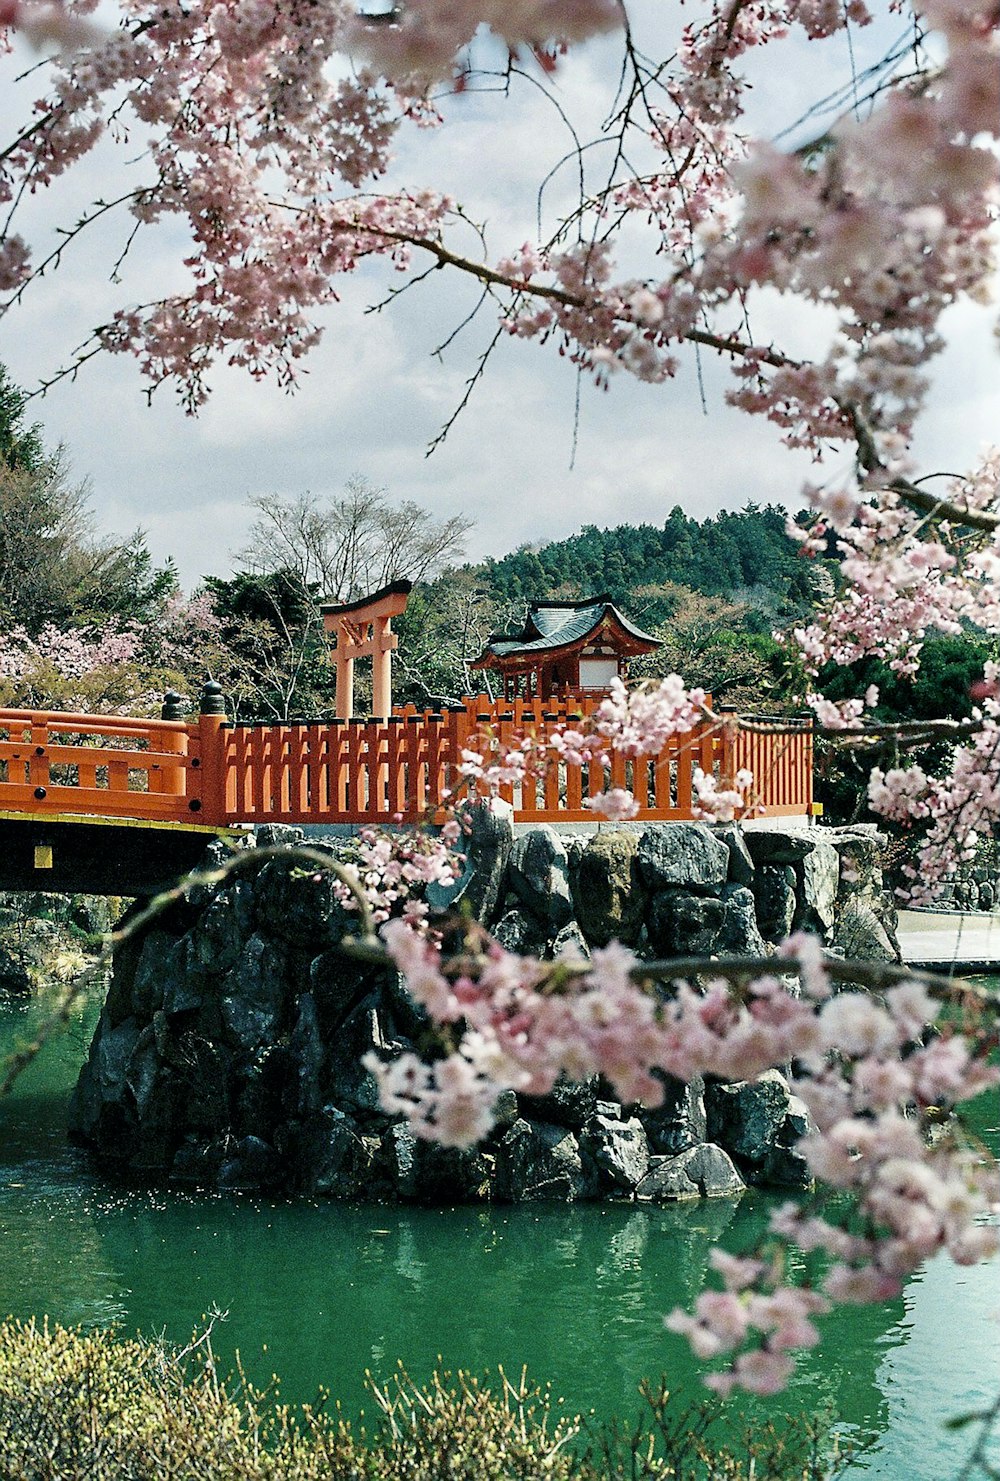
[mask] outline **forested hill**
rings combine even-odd
[[[663,526],[622,524],[603,531],[590,524],[573,536],[535,548],[524,547],[498,560],[488,560],[479,568],[496,599],[527,602],[557,595],[583,595],[605,591],[634,610],[643,606],[641,588],[651,600],[655,589],[671,582],[711,595],[768,600],[767,604],[790,614],[810,606],[815,598],[815,564],[802,559],[797,545],[785,532],[786,512],[778,506],[750,504],[740,512],[723,512],[700,522],[675,505]]]

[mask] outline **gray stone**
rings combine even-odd
[[[800,831],[753,827],[745,830],[744,837],[748,851],[755,865],[793,864],[802,860],[812,852],[814,847],[814,834]]]
[[[527,910],[554,935],[573,917],[568,875],[568,861],[565,847],[552,829],[542,824],[516,839],[511,850],[508,867],[508,877],[511,888]]]
[[[299,1068],[288,1045],[268,1044],[257,1051],[243,1069],[241,1083],[237,1091],[234,1124],[239,1133],[257,1135],[265,1139],[276,1135],[276,1130],[287,1118],[288,1108],[296,1106],[299,1095]]]
[[[634,1117],[625,1121],[594,1115],[583,1129],[579,1143],[581,1158],[592,1161],[597,1169],[601,1187],[631,1194],[649,1169],[649,1150],[646,1135],[641,1121]]]
[[[179,977],[176,937],[168,932],[153,929],[145,938],[134,971],[131,988],[132,1009],[143,1018],[148,1018],[164,1006],[164,995],[167,979]],[[180,983],[175,980],[171,982],[172,996],[176,995]],[[201,999],[199,992],[196,1001],[191,1006],[199,1006]]]
[[[546,948],[545,955],[548,960],[565,957],[569,960],[589,961],[591,955],[589,946],[576,920],[572,920],[561,929]]]
[[[654,895],[648,913],[647,926],[650,943],[657,954],[664,957],[683,956],[708,956],[714,952],[726,909],[721,900],[712,896],[690,894],[679,890],[664,890]]]
[[[833,945],[840,948],[846,958],[891,962],[898,962],[900,958],[899,949],[887,931],[871,899],[863,896],[851,896],[843,903],[833,936]]]
[[[282,1179],[281,1162],[276,1151],[269,1143],[258,1137],[248,1136],[238,1140],[232,1155],[224,1159],[215,1178],[215,1186],[224,1189],[248,1191],[272,1187]]]
[[[290,1053],[296,1065],[298,1081],[298,1092],[295,1109],[298,1114],[307,1114],[318,1110],[322,1100],[320,1078],[325,1056],[323,1040],[320,1031],[315,1001],[310,993],[303,993],[299,1001],[299,1012],[290,1040]]]
[[[451,887],[430,883],[426,891],[426,901],[433,909],[446,910],[462,901],[476,919],[488,925],[494,921],[505,886],[507,866],[514,840],[512,805],[495,797],[464,804],[458,811],[465,828],[459,847],[465,854],[465,864],[459,877]]]
[[[754,1178],[755,1183],[767,1187],[785,1188],[800,1191],[811,1190],[814,1181],[809,1166],[802,1154],[793,1147],[778,1145],[770,1150]]]
[[[258,825],[254,831],[255,846],[259,848],[294,847],[303,843],[305,837],[303,828],[287,824],[274,823]]]
[[[721,898],[724,911],[716,943],[716,950],[719,955],[763,956],[768,954],[768,949],[757,923],[755,899],[751,890],[743,885],[729,884],[724,888]]]
[[[796,911],[792,927],[813,932],[826,941],[830,940],[835,923],[839,888],[840,860],[837,850],[817,833],[812,851],[802,859],[796,870],[798,884]]]
[[[357,912],[348,911],[335,895],[335,876],[328,870],[308,867],[291,859],[287,860],[277,857],[268,861],[259,871],[253,885],[255,920],[258,931],[281,942],[318,951],[339,943],[343,937],[356,931],[358,924]],[[328,846],[321,845],[310,846],[332,854]]]
[[[635,833],[602,830],[591,838],[580,855],[574,893],[577,917],[588,940],[594,945],[603,946],[614,938],[634,945],[642,925],[646,897],[637,862],[638,838]]]
[[[639,1113],[645,1127],[650,1148],[656,1154],[673,1156],[682,1151],[707,1141],[707,1126],[704,1095],[704,1083],[701,1076],[695,1076],[689,1083],[659,1072],[653,1071],[664,1087],[664,1097],[660,1106],[650,1109],[642,1109]]]
[[[184,937],[163,953],[159,970],[159,984],[162,988],[162,1010],[169,1018],[187,1014],[201,1008],[214,985],[211,979],[193,963],[190,942]]]
[[[321,953],[312,960],[309,969],[309,986],[316,1005],[318,1019],[324,1036],[332,1036],[358,1001],[370,991],[370,980],[353,960],[334,948]]]
[[[789,1098],[787,1115],[780,1136],[783,1145],[792,1146],[800,1138],[811,1133],[816,1129],[806,1103],[798,1096],[791,1094]]]
[[[296,1154],[299,1182],[308,1191],[337,1198],[353,1199],[369,1194],[378,1141],[364,1136],[356,1119],[334,1105],[326,1105],[304,1125],[297,1145]]]
[[[791,1098],[787,1083],[779,1072],[771,1069],[753,1081],[707,1084],[705,1094],[708,1135],[710,1140],[719,1144],[741,1164],[762,1164],[776,1143],[788,1115]]]
[[[508,951],[520,955],[543,955],[550,941],[545,929],[537,919],[518,906],[505,912],[494,928],[493,935],[498,944]]]
[[[855,895],[870,895],[881,892],[883,887],[882,872],[885,838],[875,828],[857,827],[832,830],[826,835],[828,841],[837,851],[840,861],[839,893],[842,900]]]
[[[766,863],[758,866],[753,887],[756,916],[760,932],[767,941],[777,944],[791,932],[796,907],[795,874],[790,864],[780,863],[774,864]]]
[[[715,837],[726,846],[729,852],[728,879],[731,883],[748,887],[752,884],[755,866],[744,837],[744,831],[738,824],[732,823],[715,827]]]
[[[19,998],[30,995],[32,988],[31,978],[23,964],[4,948],[0,946],[0,996]]]
[[[502,1090],[494,1104],[492,1111],[495,1126],[504,1127],[511,1125],[517,1120],[520,1113],[519,1109],[517,1092],[512,1089]]]
[[[259,934],[253,934],[245,944],[236,962],[222,983],[221,1013],[222,1023],[229,1038],[239,1049],[250,1050],[275,1037],[282,1019],[286,993],[285,976],[286,959],[284,953],[270,940]]]
[[[249,880],[238,880],[231,883],[213,897],[202,911],[190,933],[191,960],[210,972],[220,974],[231,970],[238,959],[243,943],[252,930],[253,890]],[[144,945],[143,958],[146,954],[146,945],[155,938],[151,936]]]
[[[382,1152],[388,1169],[390,1182],[398,1198],[409,1201],[416,1198],[418,1193],[417,1170],[417,1139],[406,1122],[399,1122],[390,1127],[383,1141]]]
[[[427,1204],[448,1204],[486,1201],[491,1197],[496,1158],[478,1147],[454,1148],[418,1140],[415,1150],[415,1162],[410,1199]]]
[[[170,1180],[205,1187],[215,1187],[220,1170],[227,1156],[228,1138],[197,1139],[192,1137],[184,1142],[175,1154],[170,1170]]]
[[[570,1201],[589,1195],[593,1181],[585,1174],[576,1139],[571,1131],[562,1126],[541,1122],[530,1123],[522,1118],[516,1121],[501,1137],[497,1146],[496,1195],[500,1201]]]
[[[637,860],[640,876],[649,890],[658,891],[674,886],[710,893],[718,893],[726,881],[729,865],[729,850],[706,826],[697,823],[653,824],[640,836],[637,852]]]
[[[672,1201],[685,1199],[738,1196],[746,1185],[723,1148],[707,1143],[686,1150],[674,1156],[654,1156],[650,1158],[649,1170],[636,1189],[635,1197],[642,1201]]]
[[[572,1082],[560,1077],[548,1094],[541,1096],[518,1094],[518,1102],[522,1116],[532,1121],[548,1122],[578,1130],[596,1113],[598,1080],[596,1076],[585,1082]]]

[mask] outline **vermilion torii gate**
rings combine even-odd
[[[339,719],[350,720],[354,714],[354,664],[357,659],[371,656],[372,662],[372,717],[386,721],[392,712],[391,655],[398,647],[398,637],[391,631],[391,618],[403,614],[413,584],[407,580],[398,580],[367,596],[347,604],[325,604],[320,607],[326,631],[335,636],[336,644],[332,654],[336,667],[336,714]]]

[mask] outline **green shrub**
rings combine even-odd
[[[741,1456],[711,1441],[712,1417],[706,1409],[672,1415],[666,1390],[649,1391],[649,1418],[634,1431],[589,1429],[579,1418],[557,1416],[549,1393],[498,1372],[493,1384],[462,1374],[437,1373],[424,1388],[412,1382],[402,1369],[384,1386],[368,1380],[375,1420],[369,1429],[348,1424],[336,1406],[292,1409],[253,1387],[241,1372],[223,1380],[211,1352],[211,1329],[180,1354],[158,1342],[10,1320],[0,1326],[0,1477],[21,1481],[297,1481],[501,1481],[607,1481],[611,1478],[702,1478],[706,1481],[744,1481],[748,1477],[816,1481],[833,1474],[811,1426],[790,1423],[782,1435],[762,1430]]]

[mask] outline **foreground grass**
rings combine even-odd
[[[786,1431],[761,1430],[736,1452],[713,1443],[714,1420],[706,1409],[675,1414],[665,1391],[649,1391],[647,1418],[633,1431],[588,1429],[579,1419],[557,1416],[548,1392],[498,1372],[493,1382],[442,1372],[421,1388],[400,1371],[388,1385],[369,1384],[374,1419],[367,1429],[349,1424],[334,1407],[291,1408],[254,1388],[240,1371],[224,1381],[213,1358],[210,1329],[180,1353],[154,1341],[10,1320],[0,1325],[0,1477],[27,1481],[125,1481],[167,1478],[175,1481],[430,1481],[641,1481],[645,1478],[684,1478],[688,1481],[820,1481],[842,1472],[809,1424],[790,1423]]]

